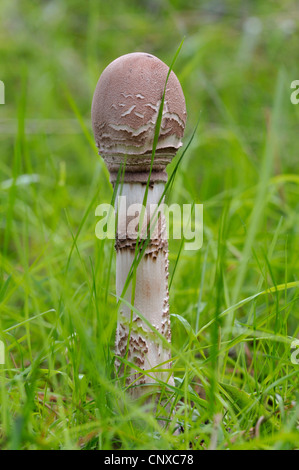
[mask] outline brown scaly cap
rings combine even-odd
[[[128,178],[133,181],[140,181],[147,180],[143,173],[148,173],[151,161],[152,149],[156,123],[169,67],[156,57],[146,53],[132,53],[120,57],[109,64],[102,74],[97,84],[92,103],[92,124],[97,146],[109,169],[113,181],[122,163],[126,161],[126,174],[130,174]],[[152,181],[166,180],[165,168],[180,147],[186,123],[186,107],[182,88],[175,74],[171,72],[167,82],[160,133],[154,163]]]

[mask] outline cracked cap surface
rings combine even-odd
[[[151,156],[156,123],[169,67],[155,56],[145,53],[131,53],[118,58],[108,65],[101,75],[97,84],[92,103],[92,124],[96,142],[100,154],[105,160],[110,172],[117,171],[125,156],[127,156],[126,171],[139,172],[148,170],[148,161]],[[164,169],[181,145],[187,117],[184,95],[180,83],[172,70],[167,82],[161,126],[153,171],[160,171]]]

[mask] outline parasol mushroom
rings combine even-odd
[[[172,70],[168,77],[169,67],[159,59],[150,54],[137,52],[121,56],[108,65],[100,77],[95,90],[92,105],[92,125],[97,147],[109,170],[111,184],[116,183],[120,168],[124,168],[123,184],[118,186],[118,223],[116,235],[116,292],[119,299],[123,294],[126,301],[121,303],[118,315],[115,350],[117,356],[126,358],[131,363],[126,381],[133,397],[143,396],[146,392],[153,393],[153,386],[159,390],[159,380],[173,386],[173,376],[171,372],[171,355],[169,346],[171,339],[168,282],[168,247],[165,217],[161,213],[150,240],[138,265],[133,299],[134,309],[129,305],[132,301],[132,282],[124,293],[124,289],[135,258],[139,224],[136,218],[136,206],[146,202],[145,220],[149,222],[150,207],[156,207],[163,198],[163,193],[167,179],[166,167],[181,146],[186,120],[186,109],[184,95],[179,81]],[[153,146],[156,126],[165,89],[162,117],[154,158],[152,161]],[[143,227],[139,235],[143,237],[147,230]],[[119,367],[120,372],[124,374],[124,367]],[[161,335],[167,340],[161,342]],[[147,190],[147,196],[144,202],[144,195]]]

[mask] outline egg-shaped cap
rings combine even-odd
[[[167,77],[169,67],[155,56],[145,53],[131,53],[118,58],[108,65],[101,75],[97,84],[92,103],[92,124],[96,142],[100,154],[104,159],[111,173],[117,173],[121,164],[126,160],[126,172],[137,173],[148,172],[150,164],[156,124]],[[181,145],[186,122],[186,108],[184,96],[181,86],[175,74],[172,70],[167,81],[160,132],[154,162],[153,171],[163,171]]]

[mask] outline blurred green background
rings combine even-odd
[[[299,107],[290,102],[292,80],[299,79],[299,7],[297,1],[211,1],[174,0],[86,1],[36,0],[0,0],[0,79],[5,83],[5,104],[0,106],[0,338],[6,343],[6,365],[2,371],[1,440],[3,447],[77,447],[80,429],[72,434],[61,432],[89,421],[83,413],[73,416],[84,396],[92,397],[89,411],[97,419],[121,430],[127,421],[118,422],[111,411],[111,403],[103,410],[103,397],[108,387],[116,319],[113,244],[101,242],[94,237],[96,218],[93,214],[98,203],[111,202],[112,191],[104,164],[98,157],[91,134],[90,110],[92,97],[99,75],[114,58],[133,51],[149,52],[170,64],[181,41],[186,39],[173,69],[183,85],[189,118],[184,139],[185,146],[192,135],[199,118],[199,125],[189,149],[183,158],[168,202],[204,204],[204,244],[202,250],[192,253],[180,249],[180,243],[170,240],[170,272],[174,275],[170,293],[171,312],[184,317],[197,334],[203,328],[198,347],[192,341],[190,364],[203,360],[202,377],[209,376],[209,385],[203,385],[210,404],[216,398],[217,383],[226,380],[240,389],[256,394],[294,372],[280,391],[285,407],[294,402],[298,389],[296,366],[290,364],[290,340],[298,335],[299,173],[298,141]],[[47,392],[71,397],[65,410],[55,420],[47,407]],[[273,291],[238,311],[225,323],[220,314],[242,300],[272,287]],[[173,316],[173,342],[182,351],[190,339],[181,323]],[[132,437],[120,437],[121,447],[140,448],[151,444],[145,437],[141,444]],[[211,437],[211,429],[199,430],[191,425],[189,438],[195,442],[199,434],[207,443]],[[112,448],[114,435],[111,430],[94,445],[100,448]],[[252,330],[269,335],[268,343],[251,338]],[[215,410],[222,405],[208,407],[203,416],[212,423]],[[81,345],[73,346],[71,357],[64,356],[76,334]],[[255,424],[251,418],[237,427],[239,432]],[[187,378],[197,391],[198,382],[193,371]],[[218,443],[220,448],[229,442],[224,430]],[[238,334],[248,327],[249,345]],[[83,392],[77,377],[86,376],[86,389]],[[179,359],[175,376],[184,377]],[[108,378],[99,390],[99,376]],[[56,436],[52,438],[51,426],[57,424]],[[190,407],[187,414],[192,422],[194,417]],[[286,445],[282,433],[279,435],[281,445]],[[169,167],[171,173],[179,155]],[[213,318],[215,328],[207,323]]]

